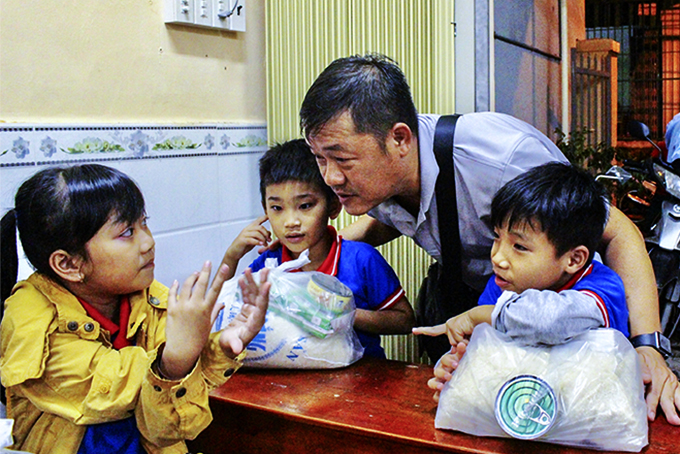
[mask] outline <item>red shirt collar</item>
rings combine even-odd
[[[571,288],[579,281],[584,277],[591,273],[593,266],[592,261],[589,266],[581,269],[561,288],[556,292],[560,292]]]
[[[113,340],[113,347],[118,350],[133,344],[127,338],[127,327],[131,311],[131,306],[127,296],[122,296],[119,311],[119,320],[117,324],[105,317],[94,307],[80,298],[78,299],[89,317],[90,317],[100,324],[100,326],[110,332]]]
[[[334,239],[329,252],[326,258],[316,271],[333,276],[337,276],[339,259],[341,250],[341,241],[342,237],[339,235],[334,227],[329,225],[327,228],[330,234]],[[282,244],[282,249],[281,262],[284,263],[293,260],[289,250]]]

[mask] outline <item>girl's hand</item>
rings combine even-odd
[[[215,303],[229,270],[226,264],[220,267],[210,287],[206,292],[211,271],[211,263],[206,261],[200,273],[194,273],[186,279],[178,293],[179,283],[175,281],[169,291],[166,330],[166,342],[159,365],[159,373],[169,380],[177,380],[187,375],[194,366],[208,339],[211,329],[212,314]]]
[[[466,351],[467,343],[465,342],[460,342],[448,353],[442,356],[435,366],[434,371],[434,377],[428,381],[428,387],[435,391],[433,398],[438,403],[440,393],[444,386],[452,377],[453,371],[458,367],[459,363]]]
[[[223,330],[220,336],[220,345],[227,356],[234,358],[240,354],[248,344],[259,332],[264,324],[269,301],[269,292],[271,285],[267,280],[269,269],[263,269],[260,273],[260,287],[255,282],[250,269],[246,269],[244,276],[239,279],[239,285],[241,289],[243,300],[243,305],[240,312]]]

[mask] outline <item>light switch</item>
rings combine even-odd
[[[194,12],[194,0],[165,0],[165,23],[172,23],[193,24],[195,19]]]
[[[205,27],[211,27],[213,19],[213,4],[212,0],[195,0],[195,15],[194,24]]]
[[[244,32],[246,27],[245,18],[245,0],[165,0],[165,23],[177,23],[207,28],[213,28],[225,30],[241,31]]]

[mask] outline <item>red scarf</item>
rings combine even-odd
[[[124,295],[121,299],[118,324],[103,316],[98,310],[82,299],[77,298],[90,317],[100,324],[100,326],[110,332],[113,342],[113,347],[118,350],[134,344],[127,338],[127,327],[131,311],[131,306],[128,297]]]

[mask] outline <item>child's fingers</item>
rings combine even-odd
[[[218,270],[209,289],[205,299],[208,304],[213,305],[217,299],[221,291],[222,287],[224,283],[227,279],[227,274],[229,270],[228,265],[224,264],[218,268]]]
[[[411,332],[416,335],[420,335],[437,336],[448,333],[447,332],[446,324],[442,324],[429,327],[414,327]]]
[[[222,310],[225,306],[225,304],[221,302],[217,302],[219,303],[214,304],[213,309],[211,315],[211,327],[215,322],[219,314],[220,310]]]
[[[192,292],[192,296],[196,295],[200,300],[204,300],[206,293],[211,272],[211,262],[207,260],[204,264],[202,269],[199,274],[195,284]]]
[[[261,254],[269,250],[273,250],[277,249],[280,245],[281,244],[279,239],[275,239],[277,240],[272,241],[268,246],[259,248],[257,252]]]
[[[177,295],[179,284],[177,280],[174,280],[172,285],[169,290],[168,299],[168,307],[174,307],[177,301]]]
[[[268,220],[268,216],[266,214],[261,216],[260,216],[254,220],[251,224],[252,225],[261,225]]]
[[[181,302],[188,301],[190,298],[192,293],[192,289],[194,285],[199,277],[199,272],[195,272],[186,278],[181,287],[178,294],[178,301]]]

